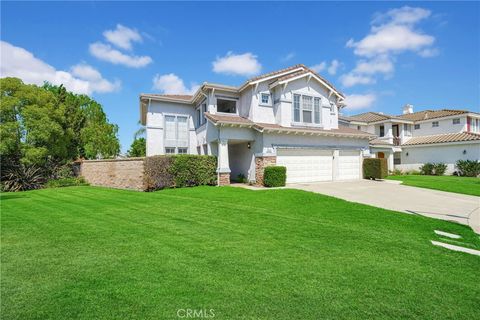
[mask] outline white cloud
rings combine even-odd
[[[370,75],[378,73],[389,74],[394,71],[394,64],[388,56],[380,56],[370,60],[362,60],[358,61],[356,66],[353,72],[359,74],[366,74]]]
[[[235,54],[230,51],[223,57],[217,57],[213,63],[213,71],[217,73],[222,73],[226,74],[235,75],[250,76],[258,74],[261,70],[262,66],[257,60],[257,56],[249,52],[242,54]]]
[[[427,48],[417,53],[422,57],[427,58],[436,56],[440,53],[438,48]]]
[[[89,65],[83,64],[72,67],[71,72],[57,70],[52,66],[37,58],[30,52],[20,47],[14,46],[8,42],[0,41],[1,46],[0,49],[1,53],[0,74],[1,77],[17,77],[26,83],[40,85],[47,81],[55,85],[63,84],[70,91],[81,94],[90,94],[96,92],[102,93],[115,91],[119,89],[121,85],[119,81],[111,82],[103,78],[99,72]]]
[[[421,8],[415,8],[404,6],[405,7],[392,9],[383,14],[379,14],[373,19],[372,23],[373,25],[386,23],[401,24],[413,24],[427,18],[431,15],[431,11]]]
[[[330,75],[335,75],[340,65],[340,62],[337,60],[332,60],[331,64],[330,65],[327,70]]]
[[[357,74],[350,72],[352,73],[348,73],[341,76],[340,79],[341,82],[344,87],[351,87],[360,84],[365,85],[370,84],[374,84],[376,81],[373,77],[365,75]]]
[[[377,98],[375,94],[364,94],[366,95],[358,94],[353,94],[351,95],[347,95],[345,101],[346,105],[348,109],[353,110],[365,109],[371,107],[374,102],[375,102]]]
[[[282,63],[283,62],[287,62],[294,58],[296,54],[293,52],[291,52],[287,54],[281,58]]]
[[[324,61],[318,64],[312,66],[309,68],[315,72],[319,73],[325,70],[331,75],[335,75],[337,72],[338,68],[342,65],[338,60],[335,59],[331,61],[330,64],[326,61]]]
[[[107,30],[103,32],[105,39],[109,42],[122,49],[128,50],[132,50],[132,42],[142,42],[142,37],[138,31],[124,26],[118,23],[115,30]]]
[[[153,61],[151,57],[147,56],[137,56],[125,54],[111,47],[110,45],[99,42],[94,43],[90,44],[89,49],[90,53],[97,58],[114,64],[119,64],[124,65],[128,67],[139,68],[143,67],[149,64]]]
[[[326,69],[327,65],[328,64],[324,61],[320,63],[312,66],[309,68],[311,69],[315,72],[319,73]]]
[[[192,83],[189,89],[186,87],[183,80],[176,75],[172,73],[168,74],[162,75],[157,74],[153,79],[153,89],[158,90],[162,93],[169,94],[191,94],[195,93],[198,89],[199,85]]]

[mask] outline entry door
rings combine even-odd
[[[339,150],[338,173],[338,180],[355,180],[360,178],[360,151],[356,150]]]
[[[277,152],[277,165],[287,167],[287,183],[300,183],[326,181],[331,181],[333,176],[333,152],[330,150],[302,149],[279,149]]]

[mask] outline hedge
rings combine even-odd
[[[269,187],[280,187],[285,186],[286,182],[286,167],[282,166],[269,166],[264,168],[264,186]]]
[[[458,169],[458,174],[462,176],[476,177],[480,175],[480,161],[476,160],[459,160],[456,162],[456,166]]]
[[[422,175],[435,175],[440,176],[444,174],[447,168],[447,165],[443,163],[425,163],[419,168]]]
[[[217,158],[213,156],[193,155],[176,155],[172,156],[154,156],[145,158],[144,171],[144,176],[145,190],[152,191],[167,188],[188,187],[202,185],[215,185],[217,180],[217,175],[216,171],[217,165]]]
[[[388,170],[387,159],[383,158],[368,158],[363,160],[363,175],[365,179],[384,179],[388,174]]]

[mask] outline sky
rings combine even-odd
[[[72,91],[89,95],[102,104],[110,122],[118,124],[122,151],[126,153],[139,126],[139,93],[191,93],[204,82],[238,85],[253,76],[301,63],[320,73],[347,96],[347,106],[342,112],[347,115],[371,111],[400,115],[403,104],[412,104],[415,111],[434,108],[456,108],[480,112],[480,4],[475,2],[204,2],[1,2],[1,46],[0,75],[20,77],[25,83],[41,84],[45,81],[64,85]]]

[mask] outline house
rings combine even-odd
[[[433,163],[444,163],[448,165],[447,174],[455,172],[455,164],[457,160],[480,160],[480,114],[464,110],[452,110],[448,109],[434,110],[426,110],[418,112],[413,112],[413,106],[408,104],[403,107],[403,114],[396,116],[388,115],[381,113],[369,112],[352,116],[340,116],[340,125],[374,134],[379,137],[370,141],[370,150],[373,155],[382,158],[388,158],[389,170],[398,169],[403,171],[418,170],[421,165],[428,162]]]
[[[264,167],[270,165],[281,165],[287,167],[287,183],[293,183],[357,179],[361,178],[361,165],[364,151],[368,153],[370,134],[356,129],[338,125],[338,113],[344,106],[344,95],[340,92],[327,80],[303,65],[297,65],[266,74],[250,79],[238,87],[209,83],[205,83],[192,95],[140,94],[141,123],[146,126],[147,156],[169,154],[187,154],[214,155],[218,157],[219,184],[226,184],[241,175],[258,184],[262,183]]]

